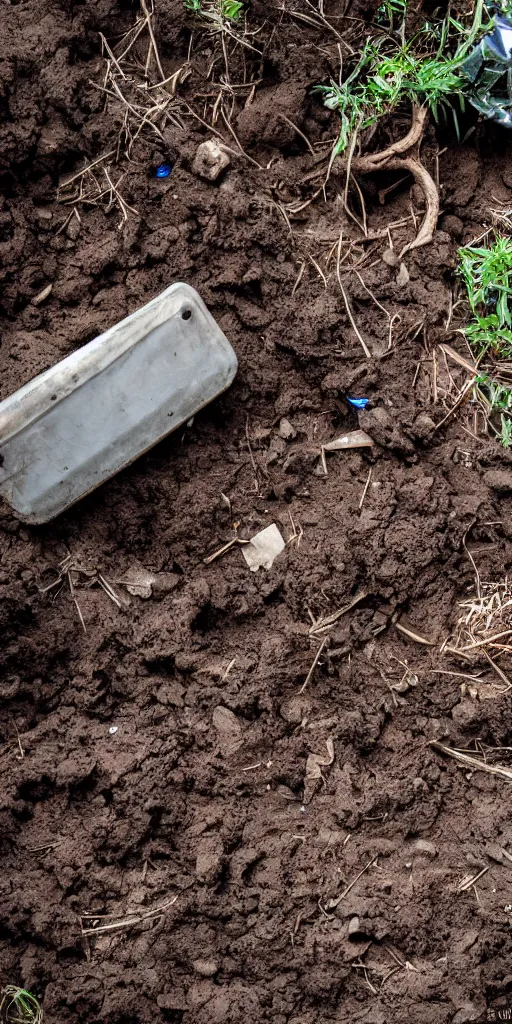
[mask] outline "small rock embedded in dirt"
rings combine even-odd
[[[512,470],[498,470],[490,470],[483,474],[483,483],[500,495],[508,495],[512,493]]]
[[[448,233],[453,238],[459,241],[462,237],[464,226],[463,222],[459,217],[452,215],[448,215],[443,218],[441,225],[442,230]]]
[[[311,702],[307,696],[298,694],[286,698],[281,705],[280,710],[280,714],[283,719],[291,724],[300,724],[309,713],[311,709]]]
[[[193,962],[193,967],[197,974],[203,977],[208,978],[213,977],[217,972],[219,968],[217,963],[213,960],[199,959]]]
[[[382,254],[382,260],[389,266],[393,268],[398,266],[400,262],[400,259],[398,255],[394,250],[390,249],[386,249]]]
[[[481,1005],[476,1005],[475,1003],[467,1002],[460,1008],[452,1019],[452,1024],[469,1024],[469,1022],[477,1021],[482,1019],[482,1014],[485,1013],[485,1008]]]
[[[371,409],[363,410],[359,413],[359,423],[363,430],[368,432],[373,439],[375,443],[383,447],[401,452],[407,455],[413,454],[415,449],[413,443],[405,435],[399,423],[394,421],[389,412],[382,405]]]
[[[360,424],[364,430],[369,432],[372,437],[377,444],[384,446],[388,445],[394,426],[394,422],[389,412],[382,406],[378,406],[374,408],[362,411],[359,415],[359,420]]]
[[[461,938],[457,940],[454,946],[454,951],[459,954],[462,954],[468,951],[477,941],[480,933],[476,930],[469,930],[463,934]]]
[[[224,851],[221,841],[215,836],[207,836],[200,841],[196,857],[196,865],[195,869],[198,880],[209,884],[213,884],[219,876],[221,870]]]
[[[297,434],[297,432],[288,419],[283,417],[280,422],[279,427],[279,434],[283,439],[287,440],[291,440],[295,438]]]
[[[438,852],[435,844],[429,841],[420,839],[415,843],[414,848],[414,852],[431,858],[435,858]]]
[[[198,176],[209,182],[215,182],[223,171],[230,165],[231,161],[229,155],[216,140],[212,139],[200,144],[196,152],[192,166],[193,172]]]
[[[65,231],[67,237],[73,241],[77,240],[81,230],[81,225],[76,216],[73,216],[70,221],[67,225]]]
[[[219,705],[214,709],[212,721],[213,725],[217,732],[220,747],[225,754],[236,750],[242,741],[242,730],[239,722],[234,713],[230,709]]]
[[[153,591],[156,593],[162,593],[162,594],[170,592],[175,589],[179,581],[179,577],[177,574],[164,572],[155,574],[152,585]]]
[[[407,268],[405,264],[401,262],[400,266],[396,281],[397,286],[403,288],[408,284],[410,280],[410,276]]]
[[[435,423],[431,417],[426,413],[420,413],[415,419],[412,425],[411,432],[413,436],[422,440],[427,438],[431,434],[435,427]]]
[[[350,919],[348,926],[348,932],[347,930],[348,937],[352,937],[360,934],[360,921],[359,917],[355,916]]]
[[[477,724],[480,719],[480,710],[479,705],[470,700],[463,700],[452,709],[452,720],[462,729],[469,728]]]

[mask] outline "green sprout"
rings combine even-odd
[[[31,993],[24,989],[13,985],[6,985],[0,993],[0,1021],[4,1024],[42,1024],[43,1018],[43,1013],[38,1001]]]
[[[477,396],[486,413],[486,417],[505,447],[512,445],[512,388],[507,385],[510,374],[507,362],[512,359],[512,239],[498,234],[492,245],[486,247],[470,246],[459,249],[460,266],[459,271],[465,285],[471,317],[463,332],[479,364],[486,358],[491,362],[490,368],[484,370],[475,380]],[[498,421],[500,427],[495,427],[493,421]]]
[[[314,91],[322,94],[325,106],[338,112],[341,119],[341,128],[334,152],[335,156],[345,151],[354,133],[372,127],[383,117],[404,103],[428,106],[436,120],[450,109],[454,117],[457,134],[458,130],[454,101],[458,100],[463,110],[464,92],[470,84],[459,72],[470,48],[483,29],[483,0],[477,0],[472,24],[468,29],[450,16],[436,29],[428,24],[411,41],[399,43],[386,35],[376,40],[367,40],[356,65],[344,82],[314,87]],[[445,53],[449,38],[453,34],[459,39],[453,55]],[[432,54],[433,41],[437,47]]]
[[[218,27],[222,27],[223,23],[228,22],[237,23],[240,19],[244,9],[242,0],[203,0],[185,0],[185,4],[186,8],[214,23]]]

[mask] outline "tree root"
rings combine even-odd
[[[343,162],[347,170],[362,174],[369,174],[384,170],[408,171],[425,194],[426,213],[416,238],[402,249],[402,255],[406,252],[425,245],[432,241],[438,218],[440,206],[438,190],[431,176],[421,162],[418,154],[428,113],[426,107],[413,107],[411,128],[405,137],[378,153],[353,158],[349,165],[348,161]],[[410,151],[415,150],[414,155]]]
[[[419,231],[415,239],[403,248],[402,254],[413,249],[426,245],[432,241],[438,218],[440,208],[438,190],[431,176],[419,160],[411,156],[405,157],[394,157],[387,159],[384,165],[368,164],[368,157],[357,158],[352,161],[352,169],[363,174],[371,173],[377,170],[406,170],[413,176],[415,181],[421,188],[424,194],[426,203],[426,212]]]

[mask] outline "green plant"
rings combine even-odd
[[[391,29],[395,28],[397,24],[404,24],[407,8],[407,0],[383,0],[377,12],[377,22],[380,24],[388,24]]]
[[[13,985],[7,985],[0,993],[0,1021],[4,1024],[42,1024],[43,1018],[43,1013],[38,1001],[31,993],[24,989]]]
[[[221,0],[222,16],[227,20],[235,22],[239,21],[243,11],[243,2],[240,0]]]
[[[186,8],[198,14],[211,21],[219,27],[225,22],[231,22],[235,23],[239,21],[243,12],[243,2],[240,0],[184,0]]]
[[[477,398],[484,409],[489,423],[506,448],[512,444],[512,389],[499,378],[509,376],[505,371],[505,363],[512,358],[512,239],[501,235],[497,234],[492,245],[485,247],[470,246],[459,249],[460,266],[459,272],[464,282],[469,306],[472,316],[464,331],[469,345],[479,363],[487,361],[481,373],[475,379]]]
[[[342,85],[334,84],[314,88],[324,96],[324,103],[329,109],[338,111],[341,119],[340,133],[336,146],[336,154],[342,153],[346,149],[354,130],[363,130],[372,126],[404,100],[417,104],[427,104],[437,119],[441,109],[451,104],[455,95],[462,96],[462,83],[457,73],[461,61],[457,58],[418,58],[409,44],[388,55],[381,53],[382,40],[375,42],[370,40],[366,44],[357,65]]]
[[[460,273],[465,284],[469,305],[474,318],[465,328],[466,336],[476,356],[480,359],[489,351],[502,358],[512,358],[512,273],[512,239],[498,234],[490,247],[467,247],[459,249]]]
[[[458,129],[453,103],[456,98],[464,105],[464,93],[470,84],[459,72],[469,50],[482,30],[483,0],[477,0],[472,25],[468,28],[450,16],[436,28],[427,24],[410,42],[400,44],[386,36],[376,40],[367,40],[357,63],[344,82],[338,84],[332,81],[328,86],[318,85],[313,89],[323,96],[325,106],[340,113],[341,127],[334,156],[345,151],[354,132],[371,127],[406,100],[411,104],[428,106],[437,120],[441,112],[451,109]],[[453,55],[445,53],[452,34],[458,39]],[[434,41],[437,49],[431,53]],[[402,13],[405,19],[405,4]]]

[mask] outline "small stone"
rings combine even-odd
[[[77,239],[80,233],[81,229],[81,225],[76,216],[73,216],[67,225],[65,231],[67,237],[73,241]]]
[[[200,144],[196,152],[192,166],[193,172],[200,177],[209,182],[215,182],[223,171],[230,165],[231,161],[229,156],[225,149],[216,140],[212,139]]]
[[[388,411],[381,406],[378,406],[372,409],[363,410],[359,415],[359,423],[362,429],[368,432],[376,443],[384,446],[389,443],[393,429],[394,423],[392,418]]]
[[[459,954],[466,953],[477,941],[480,933],[476,930],[468,930],[455,942],[454,951]]]
[[[217,972],[219,968],[218,964],[214,960],[198,959],[193,962],[193,967],[197,974],[203,977],[208,978],[213,977]]]
[[[415,844],[414,849],[416,853],[432,858],[436,857],[438,852],[436,846],[432,842],[425,840],[419,839]]]
[[[199,881],[212,885],[217,879],[221,871],[223,856],[223,848],[222,844],[218,838],[214,836],[210,836],[204,838],[200,843],[196,857],[196,875]]]
[[[288,419],[283,417],[280,422],[279,427],[279,433],[280,437],[286,440],[291,440],[295,438],[297,434],[297,432]]]
[[[382,260],[389,266],[394,268],[398,266],[400,262],[400,258],[394,250],[390,249],[385,249],[382,255]]]
[[[498,494],[504,496],[512,493],[512,470],[502,469],[490,470],[483,474],[483,482]]]
[[[482,1019],[482,1014],[485,1013],[485,1007],[468,1002],[459,1008],[452,1020],[452,1024],[465,1024]]]
[[[281,705],[280,710],[281,717],[290,724],[300,724],[311,710],[311,702],[307,696],[297,694],[286,698]]]
[[[420,413],[416,418],[412,426],[412,432],[414,436],[420,439],[425,439],[431,434],[435,427],[435,424],[431,417],[426,413]]]
[[[153,591],[160,593],[168,593],[175,589],[179,582],[179,577],[177,574],[164,572],[160,572],[154,576],[153,583]]]
[[[478,723],[480,719],[480,713],[479,706],[474,704],[472,700],[463,700],[452,708],[451,716],[454,723],[462,729],[470,728]]]
[[[242,741],[242,728],[236,716],[231,710],[226,707],[219,705],[213,710],[212,723],[217,733],[219,745],[223,753],[228,753],[232,752],[238,748]]]
[[[349,938],[356,935],[360,933],[360,921],[358,916],[355,916],[350,919],[348,926],[348,931],[347,933]]]

